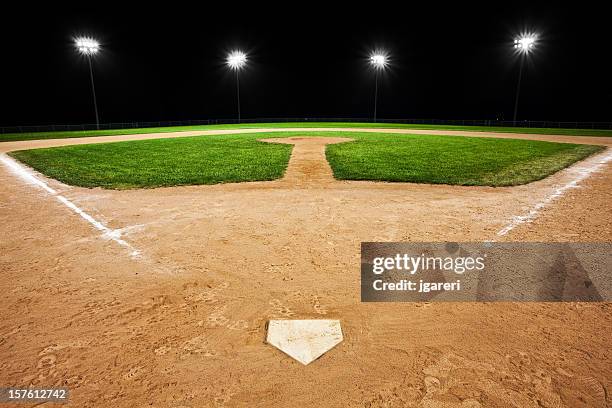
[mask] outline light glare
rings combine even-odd
[[[518,50],[517,51],[525,53],[529,53],[534,47],[536,42],[536,37],[533,35],[522,35],[522,36],[514,40],[514,48]]]
[[[81,54],[86,55],[94,55],[98,53],[100,49],[100,45],[98,41],[90,37],[78,37],[74,39],[75,45],[77,49]]]
[[[370,64],[376,69],[384,69],[388,64],[388,59],[387,55],[384,54],[379,52],[375,52],[370,55]]]
[[[226,60],[226,63],[231,69],[238,70],[245,66],[247,61],[247,56],[244,52],[240,51],[232,51],[228,56]]]

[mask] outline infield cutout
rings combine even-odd
[[[111,240],[128,250],[131,258],[139,258],[141,254],[139,250],[135,249],[131,244],[120,238],[122,230],[114,230],[109,228],[101,222],[95,219],[68,199],[52,188],[48,184],[41,180],[31,171],[3,153],[0,157],[0,161],[12,172],[27,183],[40,188],[56,198],[60,202],[89,223],[102,233],[103,239]]]

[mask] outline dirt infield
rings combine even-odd
[[[341,143],[351,141],[354,139],[337,137],[290,137],[286,138],[274,138],[260,139],[264,142],[290,144],[294,145],[289,163],[281,182],[290,188],[321,187],[335,182],[331,168],[326,160],[325,153],[325,148],[329,144]]]
[[[57,195],[28,183],[13,170],[0,164],[0,255],[2,319],[0,323],[0,385],[65,385],[71,388],[71,407],[329,406],[334,407],[605,407],[611,403],[612,365],[609,334],[612,330],[611,303],[456,303],[365,304],[359,300],[359,246],[361,241],[612,241],[612,163],[609,149],[543,180],[522,186],[501,188],[335,181],[324,158],[324,144],[345,141],[340,138],[307,138],[308,129],[299,129],[305,137],[266,141],[296,144],[284,179],[278,181],[120,191],[70,187],[38,175]],[[345,341],[306,368],[265,343],[265,323],[270,318],[340,318]],[[357,131],[440,134],[521,138],[612,146],[612,138],[377,129],[353,129]],[[0,153],[16,149],[166,137],[161,134],[1,143]],[[66,200],[107,227],[112,233],[103,234],[66,205]],[[280,129],[256,129],[234,131],[184,132],[179,135],[266,132]],[[123,239],[140,253],[136,257],[110,237]]]

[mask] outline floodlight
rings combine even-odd
[[[522,34],[514,40],[514,47],[517,52],[521,54],[518,81],[516,92],[514,108],[513,119],[514,124],[516,125],[518,108],[519,104],[519,100],[521,85],[522,74],[526,59],[528,58],[528,54],[533,50],[536,44],[537,36],[534,34],[526,34]]]
[[[378,89],[378,80],[379,72],[383,71],[387,66],[389,62],[389,57],[385,52],[381,51],[373,51],[369,57],[369,63],[374,69],[376,73],[375,78],[375,84],[374,107],[374,122],[378,121],[377,120],[377,111]]]
[[[388,64],[388,56],[382,53],[376,52],[371,54],[369,60],[371,65],[376,69],[384,69]]]
[[[514,48],[518,50],[517,51],[525,53],[529,53],[534,47],[536,42],[536,37],[533,35],[523,35],[514,40]]]
[[[226,60],[226,63],[231,69],[238,70],[242,68],[246,65],[247,59],[247,55],[241,51],[237,50],[229,53]]]
[[[94,81],[92,63],[92,57],[97,54],[100,50],[100,46],[99,42],[94,39],[90,37],[84,36],[74,37],[74,42],[75,46],[79,53],[85,56],[88,62],[90,78],[92,93],[95,115],[96,123],[96,128],[100,129],[99,118],[97,103]]]
[[[94,55],[98,53],[100,49],[100,45],[98,41],[90,37],[78,37],[73,40],[78,51],[82,54],[88,56]]]
[[[229,53],[226,59],[226,64],[230,69],[235,71],[236,75],[237,104],[238,118],[238,124],[241,120],[240,99],[240,89],[239,72],[247,63],[247,55],[243,52],[239,50],[234,50]]]

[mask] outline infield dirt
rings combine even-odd
[[[120,191],[71,187],[37,175],[54,189],[112,229],[143,254],[133,260],[125,249],[101,234],[44,191],[26,183],[4,167],[0,167],[0,263],[3,319],[0,323],[0,384],[70,387],[73,407],[329,406],[334,407],[607,407],[610,402],[612,303],[448,303],[368,304],[360,302],[360,241],[612,241],[612,162],[601,163],[609,149],[576,165],[601,165],[601,169],[544,208],[532,222],[521,224],[504,236],[496,234],[517,216],[523,215],[577,176],[572,167],[529,185],[502,188],[336,181],[324,159],[324,144],[345,140],[307,137],[306,129],[303,138],[281,139],[296,144],[285,178],[278,181]],[[340,318],[345,341],[306,367],[265,343],[265,324],[270,318]],[[170,134],[159,134],[1,143],[0,151],[52,146],[165,137]],[[388,130],[374,129],[378,132],[419,133],[522,138],[612,146],[612,138]],[[246,133],[242,130],[213,133]]]

